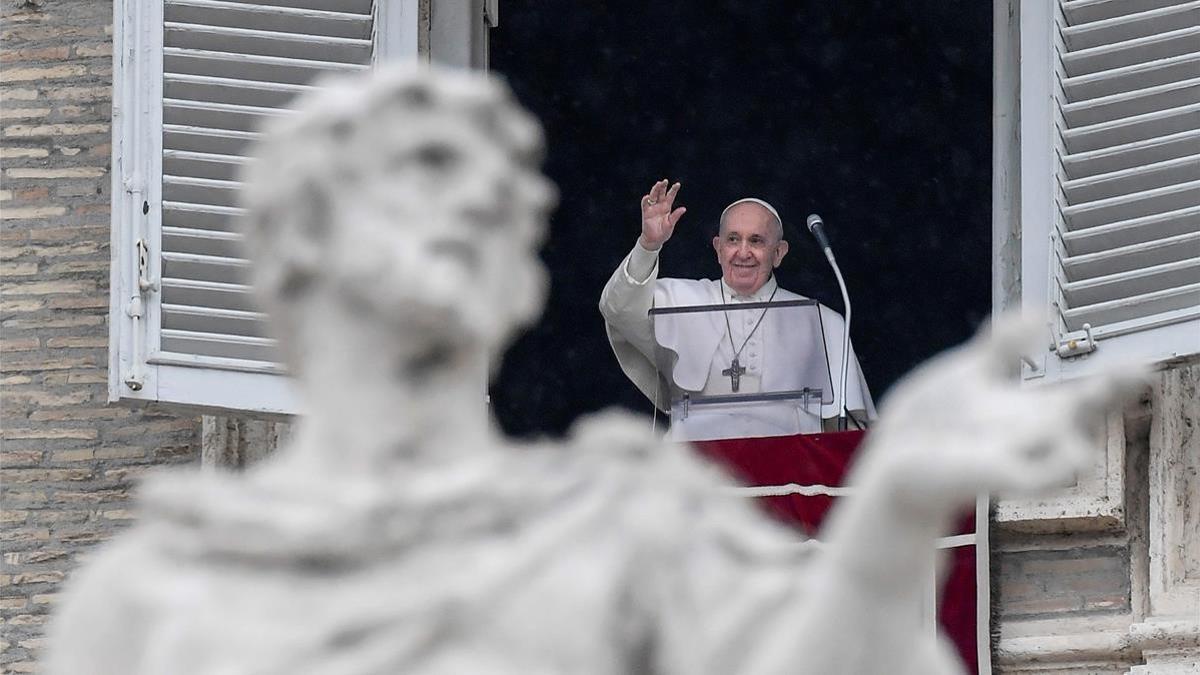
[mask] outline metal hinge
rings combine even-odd
[[[1061,336],[1054,350],[1060,358],[1076,357],[1090,353],[1098,348],[1090,324],[1084,323],[1081,331],[1075,331]]]
[[[497,28],[499,21],[499,17],[498,10],[499,0],[484,0],[484,20],[488,27],[493,28]]]

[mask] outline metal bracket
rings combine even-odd
[[[1060,358],[1068,358],[1080,356],[1093,352],[1098,348],[1090,324],[1084,323],[1081,331],[1076,331],[1062,336],[1054,350]]]
[[[132,295],[126,308],[126,313],[132,320],[132,337],[133,343],[132,366],[124,382],[132,391],[140,391],[144,384],[143,360],[144,344],[144,303],[143,296],[151,292],[157,292],[160,284],[149,279],[149,255],[148,246],[144,239],[139,238],[135,243],[137,286],[136,293]]]
[[[484,0],[484,19],[487,26],[491,28],[496,28],[499,23],[499,15],[498,10],[499,0]]]

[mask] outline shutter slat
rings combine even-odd
[[[243,237],[240,233],[180,227],[164,226],[162,230],[162,245],[164,249],[176,252],[220,257],[235,258],[241,254],[241,244]]]
[[[1127,220],[1190,207],[1200,202],[1200,181],[1192,181],[1127,195],[1067,206],[1062,209],[1067,228],[1071,230],[1123,220]]]
[[[182,126],[199,127],[229,131],[250,132],[261,129],[267,119],[282,116],[286,111],[264,108],[257,109],[267,112],[260,113],[250,106],[234,106],[226,104],[184,101],[174,99],[164,101],[163,112],[164,118],[169,124]]]
[[[209,307],[168,304],[161,305],[163,319],[162,324],[163,328],[194,332],[255,337],[267,337],[264,333],[267,316],[260,312],[223,309]]]
[[[1064,293],[1072,307],[1081,307],[1109,301],[1115,299],[1132,297],[1154,293],[1194,284],[1200,284],[1200,260],[1193,259],[1172,262],[1159,265],[1131,270],[1077,282],[1064,284]]]
[[[169,175],[182,175],[223,180],[236,180],[241,169],[247,162],[246,158],[236,155],[168,149],[163,151],[163,173]]]
[[[269,361],[275,358],[276,341],[272,339],[261,337],[217,334],[165,328],[161,332],[161,343],[163,351],[219,357],[264,361]]]
[[[1200,127],[1200,102],[1172,109],[1157,111],[1093,125],[1065,130],[1062,135],[1068,153],[1086,152],[1195,130]]]
[[[364,70],[367,66],[361,64],[328,62],[309,59],[228,53],[209,49],[186,49],[168,46],[164,51],[164,67],[168,74],[183,74],[204,75],[258,81],[267,81],[290,84],[306,84],[318,75],[327,72],[351,72]]]
[[[311,86],[237,79],[222,77],[180,74],[169,74],[164,77],[164,94],[165,98],[199,101],[206,101],[255,107],[284,108],[299,93],[310,90]]]
[[[163,202],[163,220],[164,226],[169,226],[220,231],[233,231],[235,219],[240,216],[243,209],[201,204],[195,204],[180,202]]]
[[[1068,309],[1063,312],[1063,317],[1069,331],[1081,330],[1085,322],[1094,326],[1124,322],[1131,322],[1142,326],[1151,325],[1163,325],[1164,321],[1156,321],[1153,316],[1176,312],[1173,321],[1180,321],[1200,315],[1196,310],[1200,303],[1200,284],[1193,285]]]
[[[259,132],[211,128],[167,123],[163,125],[164,133],[164,152],[175,150],[205,152],[226,155],[240,155],[244,153],[246,146],[260,137]]]
[[[1082,255],[1064,257],[1063,266],[1068,280],[1075,281],[1132,271],[1142,267],[1148,268],[1163,264],[1189,260],[1200,261],[1200,232],[1190,232],[1172,237],[1129,245]]]
[[[271,32],[290,33],[369,40],[371,31],[371,15],[365,14],[241,3],[218,0],[165,0],[164,13],[167,22],[227,27]]]
[[[1064,155],[1063,160],[1064,169],[1068,178],[1075,179],[1092,175],[1102,174],[1173,159],[1196,153],[1200,146],[1200,128],[1173,134],[1087,152]]]
[[[1063,54],[1061,60],[1067,75],[1074,77],[1102,71],[1106,71],[1181,55],[1195,53],[1196,40],[1200,38],[1200,26],[1186,26],[1168,32],[1110,45],[1104,45],[1089,49]]]
[[[1062,32],[1068,50],[1076,51],[1153,36],[1184,26],[1200,25],[1200,0],[1178,4],[1169,5],[1134,14],[1128,14],[1066,27]]]
[[[233,3],[270,7],[293,8],[346,12],[369,15],[372,13],[373,0],[228,0]]]
[[[1072,25],[1108,19],[1176,5],[1180,0],[1069,0],[1063,3],[1064,14]]]
[[[1200,231],[1200,204],[1185,208],[1136,219],[1132,219],[1063,233],[1063,243],[1069,255],[1082,255],[1101,251]]]
[[[173,176],[164,174],[163,179],[163,197],[172,201],[230,207],[236,207],[241,183],[236,181],[210,179]]]
[[[262,31],[246,29],[166,22],[164,26],[166,39],[174,47],[219,51],[240,54],[281,57],[322,61],[357,63],[362,64],[369,63],[371,52],[371,40],[333,37],[318,35]]]
[[[169,290],[173,303],[194,306],[249,311],[255,311],[252,288],[245,284],[164,277],[161,282],[165,295]]]
[[[1152,87],[1122,92],[1099,98],[1063,105],[1063,116],[1071,126],[1084,126],[1159,111],[1183,107],[1192,104],[1200,103],[1200,76],[1191,79],[1167,83]]]
[[[1072,204],[1095,201],[1133,194],[1158,188],[1200,180],[1200,152],[1198,154],[1130,168],[1119,171],[1063,182],[1063,190]]]
[[[247,259],[201,255],[164,251],[162,255],[164,277],[241,284],[247,283],[250,263]]]
[[[1089,74],[1077,77],[1068,77],[1063,79],[1063,88],[1067,95],[1067,100],[1071,102],[1102,97],[1142,88],[1146,88],[1187,79],[1200,72],[1200,53],[1186,53],[1180,55]]]

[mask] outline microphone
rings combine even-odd
[[[809,215],[806,220],[807,226],[809,230],[817,240],[820,246],[829,258],[832,254],[832,249],[824,230],[824,224],[822,219],[819,215],[814,213]]]
[[[839,413],[838,418],[838,431],[844,431],[848,429],[848,407],[846,399],[848,380],[848,371],[850,347],[849,340],[849,334],[851,318],[851,306],[849,297],[842,274],[833,254],[831,246],[824,231],[824,224],[822,218],[816,213],[809,215],[806,220],[807,226],[820,245],[835,274],[841,292],[845,310],[839,385],[838,394]]]

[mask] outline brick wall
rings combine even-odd
[[[110,171],[111,3],[92,0],[4,0],[0,31],[0,115],[2,122],[0,201],[0,387],[0,497],[3,506],[0,521],[0,616],[4,624],[0,645],[0,672],[34,672],[43,625],[62,581],[93,545],[130,523],[129,492],[137,477],[151,466],[194,461],[198,455],[199,419],[151,410],[133,410],[106,404]]]

